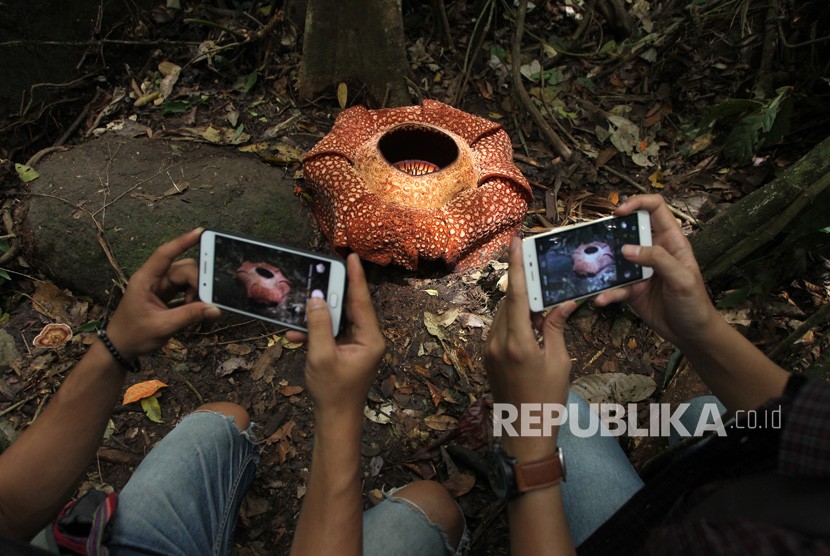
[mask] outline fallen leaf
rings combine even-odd
[[[287,386],[282,388],[279,392],[284,396],[288,397],[296,395],[304,391],[304,387],[300,386]]]
[[[370,420],[379,424],[389,424],[391,421],[390,417],[396,407],[390,403],[386,403],[379,406],[376,410],[369,407],[368,405],[364,407],[364,415]]]
[[[219,377],[225,377],[239,370],[246,370],[252,367],[251,362],[241,357],[233,357],[226,360],[216,367],[215,373]]]
[[[660,181],[664,178],[662,172],[658,169],[648,177],[648,178],[651,183],[652,187],[658,189],[662,189],[665,185]]]
[[[644,375],[620,373],[599,373],[585,376],[577,379],[571,383],[571,390],[578,394],[589,403],[627,403],[640,401],[651,395],[656,389],[656,384],[652,378]]]
[[[188,190],[190,186],[188,182],[184,181],[177,183],[173,183],[173,185],[164,192],[163,195],[165,197],[182,194]]]
[[[15,163],[15,169],[19,177],[24,183],[28,183],[38,178],[40,175],[35,169],[27,165],[19,163]]]
[[[154,395],[159,389],[167,387],[168,385],[158,380],[152,380],[143,381],[133,385],[127,389],[123,397],[122,404],[125,405]]]
[[[283,346],[279,343],[274,343],[263,352],[254,364],[251,373],[251,379],[256,382],[262,381],[264,379],[266,383],[272,383],[274,378],[276,361],[280,358],[283,351]]]
[[[719,311],[722,318],[729,324],[735,324],[743,326],[750,326],[752,322],[749,308],[737,309],[723,310]]]
[[[346,83],[340,82],[337,88],[337,97],[338,103],[341,109],[345,109],[347,103],[348,95],[348,87]]]
[[[475,476],[465,473],[456,473],[450,477],[447,481],[441,483],[455,499],[469,492],[475,485],[476,481]]]
[[[254,349],[248,344],[239,344],[233,343],[227,345],[226,349],[230,354],[238,356],[244,356],[250,354]]]
[[[174,338],[170,338],[161,350],[164,355],[176,360],[182,360],[186,357],[187,349],[182,342]]]
[[[434,289],[428,289],[424,290],[421,290],[431,296],[436,296],[438,295],[438,291]]]
[[[42,281],[37,284],[35,292],[32,296],[33,304],[33,308],[38,312],[48,317],[52,320],[60,322],[64,322],[69,320],[68,309],[75,299],[71,295],[49,282]]]
[[[428,387],[433,401],[435,406],[438,406],[442,398],[442,391],[427,379],[426,383]]]
[[[141,399],[141,406],[148,418],[155,423],[163,423],[160,405],[156,395],[151,395],[151,396]]]
[[[457,421],[454,417],[445,414],[443,415],[431,415],[424,418],[424,424],[430,429],[438,431],[446,431],[456,427]]]
[[[440,322],[440,318],[435,314],[425,311],[423,321],[427,330],[430,334],[443,341],[447,340],[446,332]]]

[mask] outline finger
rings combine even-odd
[[[640,265],[654,268],[655,273],[659,274],[669,287],[678,291],[688,291],[694,287],[695,278],[693,273],[683,265],[663,247],[659,245],[652,246],[624,245],[622,251],[625,258]]]
[[[196,302],[183,305],[163,312],[163,318],[162,322],[159,326],[163,335],[171,335],[183,329],[192,324],[208,319],[212,319],[218,317],[221,313],[220,309],[214,305],[202,302]]]
[[[162,285],[157,294],[161,299],[166,301],[178,293],[184,291],[191,295],[188,301],[195,299],[194,293],[197,293],[198,285],[198,265],[195,260],[191,258],[174,261],[166,273],[166,280],[160,280]]]
[[[290,330],[285,332],[285,336],[288,341],[294,343],[299,343],[307,341],[308,336],[307,334],[296,330]]]
[[[567,319],[578,305],[573,301],[568,301],[551,310],[545,319],[542,333],[544,341],[544,350],[546,358],[558,358],[563,361],[568,360],[568,355],[564,337],[564,329]]]
[[[637,210],[645,210],[649,212],[651,217],[652,231],[657,234],[671,230],[677,230],[679,233],[679,227],[674,217],[670,211],[662,195],[652,194],[646,195],[637,195],[627,200],[616,209],[615,214],[621,216],[630,214]]]
[[[198,243],[200,236],[204,229],[200,227],[189,232],[161,245],[155,251],[138,271],[146,274],[153,278],[160,278],[164,276],[170,268],[176,258]]]
[[[516,334],[520,338],[532,337],[530,318],[530,311],[522,257],[522,247],[521,240],[517,237],[513,237],[510,244],[509,257],[506,318],[506,326],[508,335]]]
[[[623,287],[617,288],[600,293],[594,300],[595,305],[599,307],[604,307],[614,303],[621,303],[630,299],[633,294],[633,290],[632,286],[625,286]]]
[[[358,255],[352,252],[347,259],[347,271],[349,283],[346,302],[347,318],[351,326],[350,332],[353,339],[359,342],[361,338],[364,338],[371,334],[380,334],[380,330],[363,268]]]
[[[326,301],[322,299],[313,297],[308,299],[306,304],[308,330],[309,358],[312,354],[323,355],[331,353],[336,349],[332,328],[331,316]]]

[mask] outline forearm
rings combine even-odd
[[[679,346],[696,371],[713,392],[730,411],[754,409],[770,398],[781,395],[790,374],[773,362],[740,333],[718,317],[704,337],[687,345]]]
[[[358,555],[362,553],[362,514],[360,470],[360,444],[362,428],[362,414],[342,419],[331,419],[327,417],[317,417],[311,468],[307,489],[290,553],[297,555],[327,554]]]
[[[561,494],[560,484],[555,486],[525,493],[510,502],[508,507],[510,527],[511,552],[514,556],[531,555],[535,556],[548,554],[552,555],[575,554],[574,548],[569,535]]]
[[[40,416],[0,458],[0,534],[14,538],[29,538],[49,522],[74,492],[83,473],[99,447],[104,430],[121,390],[125,374],[100,342],[96,342],[71,372]]]

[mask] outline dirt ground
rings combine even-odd
[[[751,71],[736,51],[701,24],[672,37],[654,65],[635,55],[612,58],[568,58],[562,61],[561,111],[580,114],[566,124],[575,144],[596,155],[568,163],[554,153],[505,87],[505,58],[497,53],[510,47],[506,19],[486,43],[499,61],[477,66],[460,108],[501,122],[513,140],[517,164],[533,186],[534,199],[522,228],[525,236],[558,225],[608,216],[621,198],[639,192],[632,182],[664,195],[674,207],[692,217],[681,222],[684,233],[692,234],[710,218],[773,177],[815,143],[815,129],[802,130],[803,142],[791,141],[764,152],[749,164],[731,166],[721,162],[717,141],[691,154],[682,148],[681,125],[695,119],[714,96],[725,99],[743,91]],[[478,471],[491,440],[488,389],[482,363],[482,346],[502,293],[497,289],[506,258],[458,274],[434,267],[411,272],[397,268],[366,265],[372,294],[388,349],[367,401],[367,421],[361,450],[366,508],[379,500],[380,490],[423,478],[439,480],[452,491],[464,511],[471,532],[473,554],[508,554],[506,512]],[[256,321],[228,316],[180,333],[160,352],[142,359],[142,371],[128,378],[128,385],[155,378],[169,385],[159,395],[163,423],[153,423],[136,403],[117,407],[102,446],[81,487],[121,488],[142,458],[182,417],[205,401],[230,400],[247,407],[257,425],[262,464],[242,508],[236,534],[237,555],[287,554],[305,490],[314,432],[310,402],[303,387],[304,346],[287,343],[281,329]],[[283,168],[301,184],[300,156],[328,131],[338,110],[334,97],[324,97],[312,104],[298,104],[292,96],[300,50],[284,42],[269,53],[277,59],[250,91],[235,90],[237,74],[195,63],[183,72],[177,87],[187,109],[163,114],[157,106],[135,107],[135,98],[119,103],[102,118],[89,117],[88,129],[135,120],[160,139],[176,135],[176,130],[213,124],[224,129],[242,122],[251,142],[269,143],[261,157]],[[20,354],[0,378],[0,413],[18,432],[35,419],[68,372],[95,337],[91,330],[110,308],[56,284],[32,262],[17,260],[12,280],[3,285],[4,330],[14,339]],[[594,373],[623,372],[651,376],[658,389],[640,405],[658,401],[678,402],[708,392],[670,344],[662,340],[625,307],[595,308],[589,300],[572,317],[566,332],[574,379]],[[785,339],[806,317],[827,302],[830,280],[828,253],[808,253],[809,265],[794,279],[723,310],[725,316],[763,350],[768,351]],[[464,43],[451,52],[418,33],[417,21],[408,23],[409,53],[419,95],[449,102],[464,65]],[[625,104],[628,119],[641,123],[653,139],[661,143],[660,176],[653,167],[642,167],[593,135],[599,116]],[[828,345],[827,326],[811,327],[785,361],[791,369],[802,369],[822,357]],[[59,349],[34,348],[31,341],[47,322],[80,322],[70,343]],[[636,442],[623,438],[623,447],[639,469],[665,446],[661,440]],[[154,68],[164,57],[186,64],[187,54],[153,52],[144,75],[123,76],[120,85],[159,79]],[[459,36],[470,37],[473,16],[471,6],[459,20]],[[733,283],[713,284],[712,295],[719,302],[736,287]],[[561,23],[562,9],[540,2],[546,16]],[[592,91],[579,78],[600,69]],[[542,34],[545,19],[541,18],[530,26]],[[25,199],[25,189],[16,184],[14,196]],[[97,104],[90,113],[105,114]]]

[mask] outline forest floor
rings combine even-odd
[[[451,13],[453,48],[444,45],[429,9],[411,7],[405,16],[413,92],[500,122],[513,140],[516,163],[531,183],[535,196],[522,229],[526,235],[611,214],[619,200],[643,190],[662,194],[683,216],[677,220],[687,235],[780,172],[821,139],[809,126],[738,164],[723,161],[723,127],[696,136],[683,131],[703,120],[705,109],[729,98],[745,98],[756,73],[735,44],[748,45],[729,25],[729,13],[713,13],[708,20],[683,13],[651,21],[646,13],[638,22],[640,41],[596,41],[586,55],[553,55],[540,41],[523,50],[524,84],[539,107],[558,117],[567,143],[577,154],[568,162],[553,152],[510,91],[511,17],[497,9],[479,52],[467,55],[478,14],[469,6]],[[439,480],[453,492],[467,516],[475,554],[508,554],[506,510],[477,471],[490,440],[488,389],[482,363],[482,346],[502,294],[497,285],[506,267],[505,258],[458,274],[431,267],[413,272],[367,264],[368,278],[388,350],[369,397],[362,450],[365,506],[378,502],[381,490],[422,478]],[[239,555],[287,553],[306,486],[314,429],[310,403],[303,387],[304,346],[286,342],[281,330],[257,321],[228,316],[178,334],[162,351],[143,360],[143,370],[128,383],[157,378],[169,385],[160,395],[163,423],[152,423],[138,404],[118,405],[98,456],[81,487],[121,488],[144,455],[185,415],[204,401],[227,399],[244,405],[257,423],[263,461],[242,508],[236,538]],[[301,104],[293,94],[300,56],[296,28],[280,21],[270,42],[239,46],[201,60],[185,49],[154,50],[144,69],[115,82],[92,104],[82,129],[139,130],[160,137],[188,136],[254,152],[301,181],[301,156],[329,130],[340,108],[334,94]],[[21,351],[0,381],[2,419],[18,432],[37,417],[63,378],[95,338],[90,330],[107,308],[53,284],[49,277],[20,266],[4,287],[4,327]],[[656,390],[638,403],[679,402],[707,391],[674,350],[624,307],[598,309],[586,301],[572,318],[566,334],[575,379],[595,373],[633,373],[653,378]],[[809,265],[793,279],[770,290],[735,300],[736,281],[711,285],[725,317],[766,352],[775,347],[830,296],[830,264],[825,253],[808,253]],[[564,7],[541,1],[528,17],[527,32],[543,38],[571,32],[578,23]],[[829,347],[826,325],[807,331],[785,363],[794,370],[810,365]],[[76,334],[71,342],[57,351],[32,347],[32,339],[47,322],[73,322]],[[622,445],[638,468],[665,446],[664,440],[623,440]],[[158,70],[160,62],[179,66],[179,74],[160,106],[135,101],[158,90],[169,68]],[[214,12],[201,15],[229,29],[242,30],[252,19]],[[361,91],[347,91],[347,105],[362,102]],[[209,135],[209,126],[229,134]],[[203,40],[226,39],[220,32]],[[648,36],[639,27],[654,26]]]

